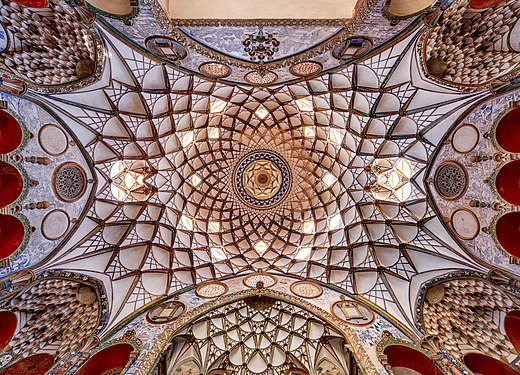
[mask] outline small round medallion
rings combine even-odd
[[[439,166],[435,174],[434,182],[436,190],[443,199],[452,200],[460,198],[466,191],[468,184],[468,176],[463,166],[453,161],[448,161]]]
[[[468,240],[472,240],[479,234],[480,230],[480,223],[476,215],[469,209],[462,208],[453,212],[451,219],[451,223],[456,233],[461,239]]]
[[[465,154],[471,151],[477,146],[479,139],[480,135],[478,129],[474,125],[466,124],[457,129],[454,133],[452,137],[452,146],[455,151],[462,154]]]
[[[289,168],[285,161],[276,153],[269,151],[255,151],[242,158],[235,169],[234,176],[234,187],[239,198],[245,203],[256,208],[269,208],[281,202],[285,197],[289,190],[291,177]]]
[[[41,227],[42,235],[46,238],[50,240],[57,240],[64,236],[69,229],[70,225],[70,219],[68,215],[64,210],[55,209],[47,213],[42,222]]]
[[[291,285],[290,289],[292,293],[302,298],[308,298],[306,299],[317,298],[323,294],[323,288],[319,285],[314,282],[302,280],[294,283]]]
[[[228,77],[232,73],[232,69],[228,66],[224,64],[216,62],[207,62],[199,65],[199,71],[208,77],[217,79],[222,78]]]
[[[298,77],[310,77],[319,74],[323,69],[322,64],[318,62],[312,61],[303,61],[305,62],[298,63],[290,67],[290,73]]]
[[[269,288],[273,286],[278,282],[277,278],[269,274],[262,272],[257,272],[246,276],[243,280],[244,285],[250,288]]]
[[[202,298],[214,298],[219,297],[225,294],[228,290],[228,286],[222,282],[216,281],[208,281],[210,282],[205,282],[199,285],[195,291],[196,295]]]
[[[67,202],[73,202],[79,199],[85,193],[87,186],[87,177],[85,172],[79,164],[72,162],[66,162],[57,167],[53,176],[53,189],[56,196],[61,200]]]

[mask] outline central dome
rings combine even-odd
[[[235,190],[238,196],[244,203],[256,208],[264,208],[271,207],[279,203],[284,199],[288,192],[290,187],[291,177],[289,168],[281,156],[271,151],[264,150],[252,152],[246,155],[240,160],[235,169],[234,176],[234,184]]]

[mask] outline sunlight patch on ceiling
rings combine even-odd
[[[261,2],[233,0],[216,0],[209,2],[202,0],[161,0],[159,1],[171,19],[351,19],[355,14],[358,7],[357,2],[362,2],[362,0],[346,0],[342,1],[336,0],[323,0],[319,2],[312,0],[268,0]]]

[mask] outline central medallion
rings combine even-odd
[[[281,156],[271,151],[262,150],[249,153],[242,158],[237,165],[234,172],[234,188],[239,198],[246,204],[255,208],[269,208],[275,206],[283,200],[289,191],[291,180],[290,170],[287,164]]]

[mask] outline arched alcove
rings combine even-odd
[[[164,352],[162,368],[168,369],[167,373],[175,373],[179,368],[188,371],[198,368],[224,370],[228,373],[245,373],[264,374],[269,368],[272,373],[285,373],[287,365],[302,371],[297,374],[321,373],[346,374],[357,373],[358,367],[346,333],[338,330],[314,308],[307,309],[284,299],[279,299],[273,296],[244,293],[247,297],[236,300],[226,298],[227,302],[221,306],[215,306],[181,329],[180,333],[169,340],[170,344]],[[248,328],[250,324],[256,325],[253,331]]]
[[[388,362],[392,368],[395,375],[442,375],[442,373],[431,360],[424,353],[403,345],[391,345],[385,348],[384,353],[387,357]]]
[[[23,359],[17,362],[1,371],[0,370],[0,375],[43,375],[47,373],[52,367],[54,363],[54,359],[51,355],[47,354],[38,354]]]
[[[13,336],[16,330],[17,322],[17,318],[15,314],[9,311],[0,311],[0,352],[6,347]]]
[[[520,241],[517,240],[520,238],[520,212],[510,212],[500,217],[496,223],[495,230],[495,234],[498,241],[504,250],[512,256],[520,258]]]
[[[14,117],[10,114],[4,111],[0,111],[0,154],[4,154],[9,153],[16,150],[22,142],[23,134],[20,125]]]
[[[514,205],[520,205],[520,160],[515,160],[510,162],[509,162],[502,166],[496,176],[495,183],[496,189],[499,195],[507,202]]]
[[[465,354],[476,352],[487,353],[492,356],[510,361],[515,358],[515,351],[501,327],[506,314],[516,305],[515,301],[503,290],[486,280],[478,278],[455,278],[427,288],[422,300],[421,318],[425,334],[437,336],[445,349],[457,360],[462,361]]]
[[[495,129],[495,138],[498,145],[504,150],[508,152],[515,153],[520,152],[520,108],[515,108],[505,114],[500,120],[497,125]]]
[[[14,253],[19,247],[22,243],[24,239],[25,233],[25,229],[23,223],[19,219],[14,216],[10,215],[4,215],[0,214],[0,259],[4,259],[8,257]]]
[[[0,207],[4,207],[10,205],[18,199],[22,192],[24,183],[21,175],[19,171],[12,165],[6,162],[0,161],[0,190],[3,194],[0,194]]]
[[[429,0],[392,0],[388,8],[388,12],[392,15],[399,16],[409,16],[417,13],[429,7],[435,3],[435,1]]]
[[[118,369],[123,370],[129,362],[131,353],[134,349],[131,344],[121,343],[106,348],[98,352],[91,357],[87,361],[76,373],[76,375],[96,375],[103,374],[108,371],[112,371]]]
[[[513,310],[508,313],[505,318],[504,323],[504,327],[506,334],[516,351],[520,353],[520,310]]]
[[[520,373],[512,368],[506,364],[498,360],[488,356],[478,353],[469,353],[464,356],[464,362],[467,367],[476,375],[519,375]]]

